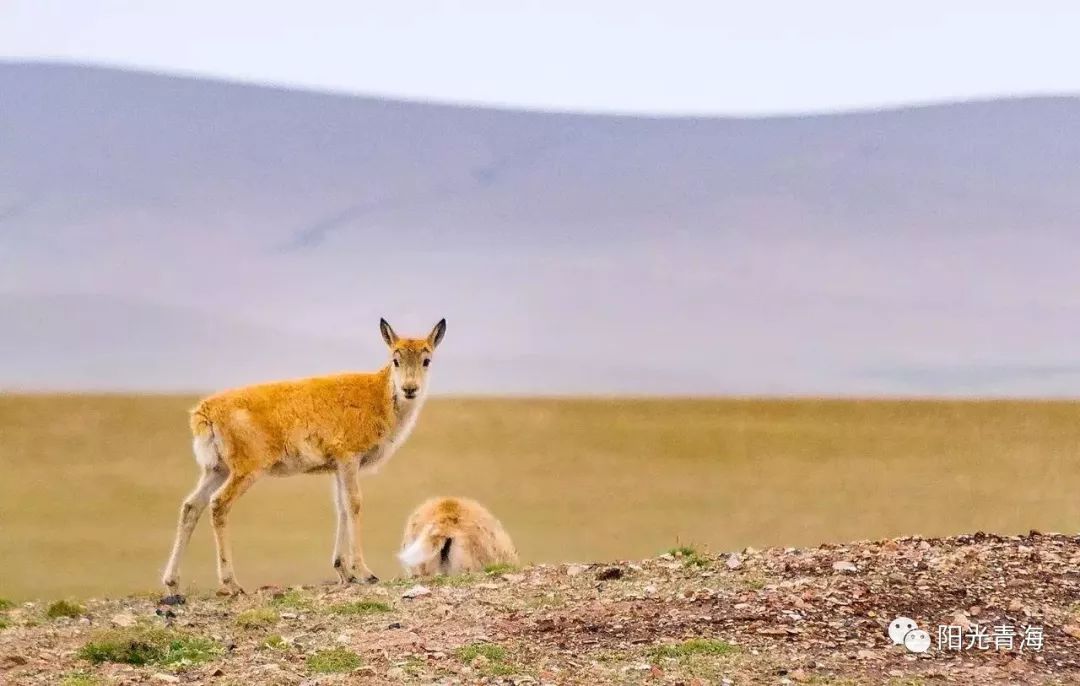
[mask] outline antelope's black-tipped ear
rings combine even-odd
[[[437,347],[445,335],[446,327],[446,319],[441,319],[435,326],[429,335],[427,340],[433,348]]]
[[[393,346],[398,341],[398,337],[390,325],[386,320],[381,318],[380,321],[380,330],[384,340],[388,346]]]

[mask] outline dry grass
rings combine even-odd
[[[375,571],[386,579],[400,572],[393,558],[406,514],[424,498],[438,493],[478,497],[500,517],[516,540],[524,561],[628,559],[646,557],[687,541],[714,552],[747,546],[793,545],[909,534],[937,535],[963,531],[1075,530],[1080,520],[1080,404],[1064,402],[928,402],[820,400],[565,400],[432,399],[411,440],[382,472],[366,480],[368,557]],[[0,593],[12,599],[78,597],[154,589],[171,542],[177,507],[197,477],[185,421],[192,397],[69,396],[0,396],[0,523]],[[250,588],[266,583],[293,584],[333,579],[329,563],[333,532],[329,483],[325,476],[260,481],[235,509],[234,546],[240,580]],[[184,581],[212,588],[214,567],[208,522],[202,521],[182,571]]]

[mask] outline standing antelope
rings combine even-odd
[[[218,393],[202,400],[191,412],[194,456],[203,471],[197,485],[181,506],[174,544],[162,580],[171,594],[178,594],[180,560],[201,514],[209,503],[218,559],[219,594],[233,595],[244,592],[235,579],[226,521],[233,503],[262,475],[287,476],[302,473],[333,472],[337,525],[332,563],[343,584],[358,581],[358,575],[370,584],[379,581],[364,562],[362,547],[362,496],[358,481],[361,472],[371,472],[385,462],[410,434],[426,396],[428,370],[433,352],[445,335],[446,319],[440,321],[426,338],[399,338],[385,319],[379,321],[381,333],[391,352],[391,362],[375,373],[350,373],[257,385]]]

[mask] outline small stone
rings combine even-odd
[[[797,669],[792,670],[788,675],[792,681],[799,683],[805,682],[809,680],[809,676],[806,671],[800,668],[795,668]]]
[[[833,563],[832,568],[834,571],[847,572],[853,573],[859,571],[856,565],[850,561],[842,560]]]
[[[421,597],[431,595],[431,590],[427,587],[419,584],[410,588],[403,593],[401,597],[407,599],[412,599]]]
[[[732,553],[727,559],[725,564],[729,569],[733,570],[741,568],[743,565],[742,561],[740,557],[737,553]]]
[[[110,621],[115,626],[123,628],[129,628],[135,626],[137,622],[136,618],[131,613],[120,613],[111,617]]]
[[[295,613],[291,612],[282,612],[279,616],[283,619],[295,619],[299,616]]]
[[[566,569],[566,575],[571,577],[575,577],[580,575],[588,570],[588,565],[580,564],[570,564]]]
[[[173,675],[162,673],[158,673],[151,676],[151,680],[154,681],[166,683],[180,683],[179,677]]]
[[[1080,626],[1074,625],[1065,625],[1062,629],[1063,632],[1071,637],[1080,639]]]
[[[515,573],[505,573],[501,575],[501,578],[511,583],[519,583],[523,582],[526,578],[525,574]]]
[[[858,650],[856,654],[857,659],[862,660],[875,660],[879,658],[879,655],[875,651],[866,649]]]
[[[968,610],[969,616],[977,616],[982,613],[982,608],[976,604],[975,606],[971,606]]]
[[[1007,608],[1009,612],[1018,613],[1024,611],[1024,606],[1022,602],[1016,599],[1009,602],[1008,608]]]
[[[400,667],[393,667],[386,671],[386,675],[388,678],[402,680],[406,678],[407,674],[406,670]]]
[[[962,612],[958,612],[954,614],[951,623],[952,625],[961,627],[965,632],[971,628],[972,623],[966,614]]]

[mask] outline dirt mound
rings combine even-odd
[[[648,684],[765,683],[1071,683],[1080,677],[1080,537],[1032,533],[1025,536],[968,535],[944,539],[905,538],[838,545],[711,554],[684,548],[651,560],[594,565],[548,565],[429,580],[421,587],[403,580],[373,586],[264,588],[234,600],[193,593],[184,605],[163,605],[150,596],[49,606],[40,602],[10,607],[0,617],[0,683],[86,685],[144,683],[279,684],[412,683],[644,683]],[[896,645],[887,630],[897,616],[908,619],[929,636],[930,648],[904,623]]]

